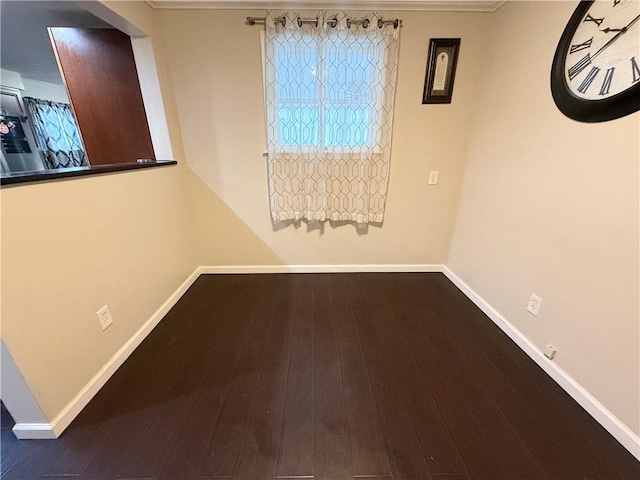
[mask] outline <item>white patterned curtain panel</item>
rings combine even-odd
[[[70,104],[51,101],[30,97],[23,97],[24,102],[31,115],[36,134],[36,140],[39,150],[43,153],[47,169],[75,167],[87,165],[86,157]]]
[[[400,29],[399,22],[385,22],[375,14],[356,18],[343,14],[319,13],[317,22],[308,22],[293,12],[277,17],[269,13],[266,19],[265,44],[265,86],[267,130],[268,167],[271,213],[274,221],[298,220],[372,222],[379,223],[383,221],[390,165],[394,97],[397,73]]]

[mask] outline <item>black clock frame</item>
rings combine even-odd
[[[551,70],[551,90],[553,98],[560,111],[568,117],[578,121],[591,123],[608,121],[625,116],[640,110],[640,82],[626,90],[620,93],[601,100],[587,100],[574,95],[567,84],[565,74],[565,62],[573,36],[584,16],[595,1],[580,1],[569,21],[558,43]]]

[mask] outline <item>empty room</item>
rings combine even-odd
[[[71,478],[86,480],[348,480],[592,480],[640,479],[640,1],[272,0],[0,1],[1,265],[1,479],[8,480]]]

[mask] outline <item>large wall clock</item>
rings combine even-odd
[[[556,105],[567,117],[584,122],[600,122],[615,119],[640,110],[640,2],[636,0],[599,0],[580,2],[567,24],[557,47],[551,71],[551,90]]]

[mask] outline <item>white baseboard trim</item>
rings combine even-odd
[[[340,265],[265,265],[243,266],[204,266],[200,267],[200,273],[205,274],[237,274],[260,273],[343,273],[366,272],[442,272],[445,265],[437,264],[344,264]]]
[[[566,372],[554,362],[546,358],[542,352],[523,334],[468,285],[445,265],[442,271],[451,282],[460,290],[479,308],[533,360],[557,383],[634,456],[640,461],[640,438]]]
[[[444,265],[290,265],[260,265],[256,266],[210,266],[198,267],[163,304],[118,351],[65,407],[50,423],[21,423],[14,426],[13,431],[18,439],[54,439],[59,437],[62,433],[123,363],[157,325],[201,274],[234,274],[257,273],[315,273],[358,272],[441,272]]]
[[[57,438],[53,431],[51,423],[16,423],[12,429],[15,435],[19,439],[53,439]]]
[[[64,408],[51,423],[35,424],[16,424],[12,430],[18,439],[53,439],[59,437],[62,433],[122,364],[156,326],[195,281],[201,273],[198,267],[171,295],[160,307],[114,355],[83,388]]]
[[[53,439],[58,437],[153,329],[176,303],[201,274],[291,273],[340,273],[363,272],[441,272],[477,306],[555,381],[628,450],[640,461],[640,438],[568,374],[555,363],[547,359],[535,345],[486,301],[445,265],[437,264],[405,264],[385,265],[368,264],[364,265],[267,265],[245,266],[199,266],[145,323],[118,351],[107,363],[85,386],[51,423],[15,424],[13,431],[18,439]]]

